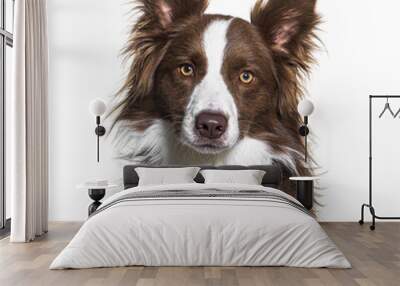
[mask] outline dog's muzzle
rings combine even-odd
[[[228,120],[223,114],[219,113],[206,112],[202,112],[196,117],[195,128],[198,134],[202,137],[206,139],[215,140],[221,138],[226,131],[228,127]]]

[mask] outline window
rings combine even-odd
[[[5,182],[5,124],[5,111],[6,97],[11,91],[11,78],[12,64],[13,31],[14,13],[14,0],[0,0],[0,230],[0,237],[4,232],[9,230],[10,214],[10,195],[6,193]]]

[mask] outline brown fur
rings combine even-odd
[[[315,43],[318,39],[315,33],[316,28],[320,22],[320,17],[315,13],[316,0],[269,0],[266,6],[264,1],[258,0],[251,14],[251,23],[258,27],[267,42],[271,48],[277,70],[278,85],[277,92],[279,95],[279,113],[282,123],[291,134],[293,139],[292,143],[296,145],[295,150],[301,150],[304,148],[302,139],[298,134],[298,127],[301,121],[301,118],[297,111],[297,107],[299,100],[303,95],[303,86],[301,85],[304,76],[307,76],[314,61],[312,53],[317,47]],[[299,175],[309,175],[312,171],[305,168],[303,161],[297,159],[297,170]],[[277,44],[277,38],[281,35],[285,39]],[[283,27],[287,27],[287,31],[284,31]]]
[[[298,151],[290,154],[296,165],[295,173],[301,175],[309,175],[311,171],[305,167],[301,155],[304,151],[303,141],[298,131],[301,120],[296,108],[302,95],[301,83],[304,75],[307,75],[313,62],[312,52],[315,47],[315,29],[320,19],[315,12],[315,0],[269,0],[266,5],[264,1],[258,0],[251,14],[251,24],[243,20],[234,19],[227,36],[229,44],[226,50],[226,60],[223,67],[224,79],[240,112],[239,123],[242,137],[246,135],[267,142],[275,151],[285,153],[287,148]],[[125,83],[121,90],[125,98],[117,108],[117,121],[131,122],[136,129],[143,130],[149,127],[154,119],[163,118],[173,124],[175,132],[179,134],[188,97],[198,83],[204,78],[208,65],[201,46],[201,36],[209,23],[218,19],[226,19],[225,16],[203,14],[208,4],[206,0],[137,0],[141,16],[133,28],[125,53],[129,59],[134,59]],[[197,72],[193,78],[182,79],[174,68],[185,62],[195,62]],[[236,81],[243,68],[254,71],[256,78],[253,84],[246,87]]]
[[[122,107],[116,121],[123,120],[134,120],[132,109],[136,109],[137,100],[141,99],[147,101],[149,96],[153,91],[154,81],[154,77],[156,70],[167,50],[174,32],[171,26],[178,26],[180,22],[192,18],[201,16],[204,12],[208,5],[208,0],[193,0],[189,1],[179,0],[139,0],[135,10],[139,12],[141,16],[132,29],[131,34],[124,52],[127,59],[134,59],[125,82],[120,91],[119,94],[126,92],[125,99],[115,110],[117,110]],[[165,20],[159,20],[163,19],[161,5],[164,3],[172,7],[171,23]],[[151,117],[153,117],[155,111],[151,109]],[[152,103],[146,103],[150,108]]]

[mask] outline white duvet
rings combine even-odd
[[[313,217],[290,205],[259,199],[208,198],[156,199],[123,201],[105,209],[87,220],[69,244],[51,264],[50,269],[108,267],[141,265],[148,266],[279,266],[349,268],[350,264]],[[186,184],[180,185],[137,187],[121,192],[107,199],[102,206],[132,192],[179,190],[196,190],[201,191],[207,188],[232,191],[247,190],[261,190],[287,197],[291,200],[296,201],[279,190],[257,186],[222,184]]]

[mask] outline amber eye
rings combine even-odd
[[[250,72],[249,71],[245,71],[240,74],[240,78],[241,82],[245,83],[243,84],[248,84],[252,83],[254,79],[254,75]]]
[[[184,64],[180,66],[179,70],[182,75],[186,77],[189,77],[194,75],[194,66],[190,64]]]

